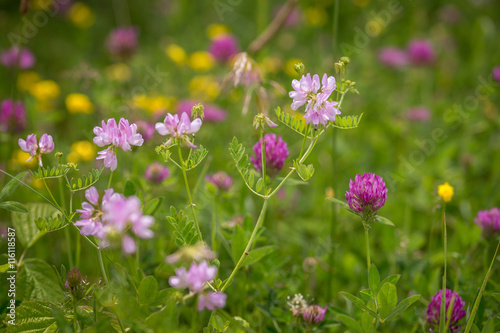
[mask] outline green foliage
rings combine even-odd
[[[42,333],[57,332],[57,324],[52,312],[52,307],[58,308],[56,305],[46,301],[26,301],[21,303],[21,305],[16,308],[16,316],[15,325],[9,325],[6,332],[9,333]]]
[[[99,169],[93,169],[89,172],[87,176],[84,176],[80,178],[74,179],[75,178],[70,178],[68,186],[71,191],[74,192],[87,189],[94,185],[99,179],[104,169],[104,165]]]
[[[314,173],[314,166],[311,164],[307,165],[307,166],[298,162],[298,160],[294,160],[293,164],[296,171],[300,178],[304,181],[306,181],[310,179]]]
[[[55,215],[36,219],[35,222],[36,225],[40,231],[45,233],[55,231],[66,227],[76,214],[77,213],[73,213],[67,220],[63,214],[58,213]]]
[[[59,178],[64,177],[71,169],[75,169],[76,168],[74,164],[63,164],[53,167],[48,166],[46,167],[39,167],[37,171],[33,173],[30,169],[30,171],[34,178],[38,180],[44,179],[48,179]]]
[[[0,209],[4,209],[13,212],[27,213],[28,211],[26,207],[22,204],[18,202],[14,201],[3,201],[5,202],[0,202]]]
[[[0,192],[0,201],[4,200],[6,198],[13,193],[24,177],[27,173],[27,171],[25,171],[20,173],[14,177],[4,186]]]
[[[392,312],[394,308],[397,304],[397,294],[395,285],[386,282],[382,286],[379,291],[377,295],[377,301],[378,303],[380,316],[382,320],[381,321],[385,320]]]
[[[36,258],[28,258],[23,261],[17,281],[18,290],[17,299],[26,301],[35,300],[42,300],[56,303],[64,301],[64,296],[56,274],[53,268],[44,261]]]
[[[125,184],[123,195],[127,197],[130,196],[135,195],[136,191],[137,191],[135,186],[133,182],[129,179],[128,179]]]
[[[257,182],[255,190],[253,188],[255,182],[254,175],[251,170],[249,166],[250,160],[247,153],[245,155],[245,147],[240,143],[238,141],[235,136],[230,144],[229,150],[236,167],[247,187],[254,193],[260,196],[262,196],[259,192],[263,189],[264,181],[261,177]]]
[[[353,129],[358,127],[360,122],[363,115],[363,113],[359,114],[361,115],[353,116],[337,116],[335,117],[335,121],[333,122],[328,123],[328,127],[329,126],[341,129]]]
[[[12,221],[16,230],[16,234],[19,240],[24,247],[29,248],[41,237],[46,233],[40,230],[37,225],[36,220],[53,217],[57,211],[53,206],[45,203],[28,203],[26,206],[28,210],[28,214],[17,212],[12,213]]]
[[[338,206],[346,210],[351,213],[361,217],[360,213],[351,209],[348,204],[338,199],[328,197],[330,198],[325,198],[328,200],[332,202]],[[396,226],[393,222],[386,218],[379,215],[378,214],[375,221],[381,224],[391,226]]]
[[[189,245],[193,245],[196,241],[197,237],[197,233],[195,228],[194,221],[188,221],[187,217],[182,210],[176,211],[175,207],[171,206],[170,211],[170,216],[167,216],[167,219],[174,229],[173,234],[174,232],[175,241],[178,247]]]
[[[149,304],[153,302],[156,298],[158,294],[158,283],[156,279],[152,276],[148,276],[142,280],[139,286],[138,291],[139,300],[141,304]]]
[[[275,110],[275,113],[279,121],[297,133],[312,139],[313,135],[313,131],[310,127],[306,125],[304,119],[300,119],[281,110],[278,106]]]
[[[195,168],[204,160],[208,153],[208,149],[207,151],[201,144],[197,149],[192,150],[189,156],[189,158],[186,162],[186,172]]]

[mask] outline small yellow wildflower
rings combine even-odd
[[[230,30],[227,26],[220,24],[211,24],[207,27],[206,32],[208,37],[212,40],[216,37],[220,35],[227,34],[231,31]]]
[[[48,10],[53,2],[53,0],[33,0],[31,3],[31,8],[33,8],[35,10]]]
[[[41,80],[40,76],[35,72],[33,71],[27,71],[23,72],[20,72],[18,76],[17,83],[19,90],[24,91],[29,91],[33,85]]]
[[[42,101],[46,101],[54,99],[58,97],[60,93],[60,89],[59,85],[55,82],[51,80],[45,80],[34,83],[30,89],[30,94],[34,96],[37,100]]]
[[[118,63],[118,64],[111,65],[107,67],[105,71],[107,78],[113,81],[123,82],[127,82],[130,78],[131,77],[131,73],[130,69],[127,65],[122,63]]]
[[[67,158],[68,162],[76,163],[80,160],[86,162],[92,161],[96,156],[97,149],[95,144],[85,140],[81,141],[74,142],[71,146],[71,151]]]
[[[30,162],[26,162],[31,156],[30,154],[19,149],[18,149],[13,153],[11,161],[14,167],[17,166],[33,167],[37,165],[37,159],[33,158]]]
[[[93,25],[95,21],[95,16],[93,12],[90,7],[85,4],[81,2],[75,2],[70,9],[68,15],[70,19],[74,25],[81,29],[86,29]]]
[[[214,67],[215,63],[215,59],[213,57],[209,52],[203,51],[199,51],[191,54],[189,60],[189,66],[195,70],[199,72],[202,72],[207,71]]]
[[[140,94],[142,95],[137,95],[133,97],[133,102],[136,106],[145,110],[150,113],[154,113],[160,110],[173,110],[176,102],[176,99],[172,97],[158,96],[151,97]]]
[[[175,63],[179,66],[181,66],[185,64],[187,60],[187,55],[184,49],[181,47],[175,44],[170,44],[170,45],[166,47],[165,52],[168,57]]]
[[[91,114],[94,110],[94,106],[90,100],[86,95],[79,93],[72,93],[67,96],[65,101],[66,107],[70,113],[78,113]]]
[[[284,69],[285,73],[291,77],[295,77],[298,75],[294,68],[294,65],[298,63],[302,63],[303,61],[299,59],[289,59],[286,63],[284,67]]]
[[[450,202],[454,194],[454,188],[447,182],[446,182],[443,184],[438,186],[438,194],[444,201],[445,202]]]
[[[213,101],[218,95],[220,91],[220,86],[213,76],[207,75],[203,76],[196,76],[191,79],[189,83],[189,88],[191,97],[207,101]]]

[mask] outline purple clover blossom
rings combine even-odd
[[[385,47],[380,50],[378,56],[379,61],[384,65],[391,68],[399,68],[404,66],[408,64],[408,57],[407,53],[403,50],[398,48],[392,47]]]
[[[169,177],[170,173],[170,172],[169,168],[164,166],[159,162],[155,162],[147,166],[145,173],[145,178],[149,181],[156,184],[159,184]]]
[[[387,198],[387,189],[381,177],[371,173],[366,173],[362,175],[358,173],[355,178],[350,180],[349,189],[346,193],[345,196],[351,209],[361,213],[365,227],[370,225],[375,219],[377,210],[383,207]]]
[[[225,293],[221,292],[207,292],[209,293],[201,294],[199,295],[197,309],[199,312],[203,310],[205,308],[210,311],[212,311],[218,308],[224,308],[226,302],[227,296]]]
[[[230,188],[232,184],[232,179],[227,173],[222,171],[218,171],[212,175],[207,175],[205,178],[206,181],[211,183],[220,191],[227,192]]]
[[[203,103],[204,109],[204,121],[211,122],[220,122],[224,121],[227,117],[227,111],[224,110],[213,105],[207,103]],[[189,100],[181,100],[177,105],[178,114],[186,113],[189,116],[191,116],[191,111],[194,106],[200,103],[200,102]]]
[[[427,108],[423,106],[416,106],[418,107],[413,107],[407,110],[406,113],[406,118],[411,121],[418,122],[425,122],[429,121],[431,117],[431,113],[428,108]]]
[[[140,200],[136,196],[126,197],[119,193],[115,193],[113,189],[107,189],[99,205],[99,193],[95,187],[91,187],[85,191],[85,196],[88,202],[82,202],[82,209],[77,210],[80,215],[80,219],[73,224],[81,227],[80,231],[81,235],[94,236],[102,240],[104,244],[109,243],[108,237],[117,233],[123,234],[122,243],[122,248],[125,253],[130,254],[135,253],[137,246],[133,238],[126,231],[129,227],[133,234],[140,238],[147,239],[153,237],[153,232],[149,229],[154,222],[154,217],[142,214]]]
[[[37,144],[36,134],[31,134],[27,136],[27,140],[21,139],[18,140],[18,144],[22,151],[29,153],[31,156],[26,162],[31,161],[35,156],[38,160],[40,167],[43,167],[42,158],[41,154],[53,152],[54,146],[53,137],[47,134],[43,134]]]
[[[303,319],[307,322],[311,324],[317,324],[323,321],[327,310],[327,306],[326,305],[323,309],[321,306],[317,305],[311,305],[307,307],[306,307],[303,313]]]
[[[285,161],[289,154],[289,152],[287,148],[287,144],[283,141],[281,137],[277,136],[273,133],[268,133],[262,138],[266,143],[266,172],[269,176],[273,176],[277,174],[282,170]],[[250,158],[256,170],[260,172],[262,171],[262,157],[261,144],[260,139],[253,147],[255,155]]]
[[[494,207],[489,210],[480,210],[474,220],[477,225],[483,230],[483,234],[487,236],[493,233],[500,233],[500,208]]]
[[[445,320],[448,321],[448,310],[452,300],[452,298],[454,299],[453,308],[451,313],[451,317],[448,329],[451,333],[455,333],[460,331],[461,327],[458,323],[466,314],[465,307],[465,303],[462,299],[457,292],[446,289],[446,300],[445,305],[446,311]],[[438,328],[440,321],[440,315],[442,295],[442,290],[440,290],[432,297],[427,310],[427,320],[430,326],[430,331],[434,333]]]
[[[138,39],[139,31],[137,27],[133,26],[122,26],[124,27],[119,27],[111,31],[106,42],[107,49],[112,55],[117,57],[121,59],[127,59],[131,57],[136,51],[138,44]]]
[[[324,74],[320,83],[319,75],[315,74],[312,78],[309,72],[306,77],[303,75],[299,82],[298,80],[292,80],[292,86],[294,90],[289,92],[289,97],[293,99],[291,106],[292,109],[295,110],[307,103],[306,108],[306,113],[304,116],[307,124],[312,123],[316,128],[319,124],[326,125],[328,121],[335,121],[335,116],[341,113],[335,106],[339,103],[335,101],[329,102],[328,100],[331,94],[336,88],[335,78],[332,76],[328,77],[327,74]]]
[[[9,131],[15,132],[19,132],[24,130],[26,126],[26,113],[24,105],[21,101],[16,101],[9,99],[5,99],[7,100],[2,101],[0,108],[0,131],[6,132]]]
[[[225,63],[230,62],[239,51],[238,44],[236,38],[232,35],[227,34],[223,34],[216,37],[212,42],[209,48],[209,51],[216,60],[221,63]]]
[[[104,121],[102,121],[102,127],[95,126],[93,131],[96,136],[93,140],[96,145],[102,147],[110,145],[107,149],[98,152],[99,156],[96,159],[104,159],[104,163],[105,167],[110,168],[113,172],[117,167],[116,148],[120,147],[125,151],[131,151],[131,145],[140,146],[145,142],[141,134],[137,132],[137,124],[132,124],[130,125],[128,120],[121,118],[117,126],[115,119],[111,117],[106,124]]]
[[[492,78],[499,83],[500,83],[500,66],[497,66],[493,68],[492,73]]]
[[[196,118],[191,122],[188,115],[186,113],[182,113],[180,118],[180,120],[178,114],[172,115],[168,113],[165,118],[163,123],[156,123],[155,128],[161,136],[170,135],[170,137],[164,145],[169,146],[173,141],[175,139],[181,140],[184,143],[191,148],[197,148],[189,139],[188,134],[194,134],[201,128],[202,122],[200,118]]]
[[[0,56],[1,63],[7,68],[18,68],[22,70],[30,69],[34,66],[35,62],[35,58],[33,54],[29,49],[25,48],[21,48],[17,46],[12,46],[11,48],[2,52]]]
[[[410,62],[415,65],[432,65],[435,60],[435,55],[434,48],[431,42],[427,40],[412,40],[407,47],[407,51]]]

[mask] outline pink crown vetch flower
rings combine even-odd
[[[104,159],[104,163],[105,167],[110,168],[113,172],[117,167],[116,148],[119,147],[125,151],[131,151],[131,145],[137,146],[141,146],[144,141],[141,134],[137,132],[137,124],[132,124],[130,125],[128,120],[121,118],[117,126],[115,119],[111,117],[106,124],[106,122],[102,121],[102,127],[96,126],[94,127],[93,131],[96,136],[93,140],[96,145],[102,147],[110,145],[107,149],[98,152],[99,156],[96,159]]]
[[[21,48],[18,46],[12,46],[11,48],[2,52],[0,56],[1,63],[7,68],[18,68],[22,70],[29,69],[34,66],[35,62],[35,57],[29,49],[25,48]]]
[[[43,134],[40,140],[37,145],[36,134],[31,134],[27,136],[27,140],[21,139],[18,140],[18,144],[22,151],[29,153],[31,156],[26,162],[31,161],[35,156],[38,160],[40,167],[43,167],[42,158],[41,154],[53,152],[54,147],[54,143],[51,135]]]
[[[180,117],[177,114],[173,115],[168,113],[162,123],[156,123],[155,128],[161,136],[170,135],[170,137],[164,145],[168,146],[175,140],[179,140],[179,143],[182,143],[191,148],[197,148],[189,139],[188,134],[193,134],[197,132],[200,128],[202,124],[202,120],[199,118],[194,119],[191,123],[189,117],[186,113],[182,113]]]

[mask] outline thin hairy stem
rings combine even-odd
[[[439,333],[445,333],[447,330],[445,319],[446,309],[446,285],[447,263],[447,242],[446,219],[445,214],[446,204],[443,207],[443,236],[444,258],[444,269],[442,281],[442,297],[440,311],[440,318]]]

